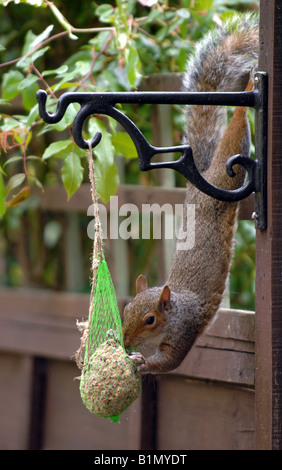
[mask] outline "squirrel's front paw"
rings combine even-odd
[[[141,353],[139,352],[133,352],[128,356],[129,358],[130,359],[136,362],[138,366],[137,369],[138,372],[142,370],[145,366],[145,359]]]

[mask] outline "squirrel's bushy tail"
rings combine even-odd
[[[250,73],[257,62],[258,52],[258,40],[259,32],[257,15],[253,14],[236,15],[220,27],[209,33],[198,43],[192,56],[188,59],[186,71],[184,75],[183,85],[185,91],[205,92],[218,91],[244,91],[249,79]],[[194,105],[187,107],[187,122],[185,134],[185,140],[192,148],[195,161],[200,171],[204,171],[208,168],[226,125],[227,107]]]

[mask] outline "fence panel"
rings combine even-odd
[[[80,243],[76,214],[85,213],[92,203],[89,186],[83,185],[72,197],[70,204],[66,201],[65,190],[61,186],[46,188],[45,193],[38,193],[39,209],[42,213],[58,213],[64,221],[64,270],[68,273],[71,265],[71,276],[65,276],[63,284],[64,291],[32,288],[14,289],[2,288],[0,292],[1,298],[0,323],[1,401],[0,448],[21,449],[158,449],[253,448],[254,422],[254,316],[249,312],[220,311],[216,319],[194,346],[182,365],[174,373],[144,379],[142,396],[122,415],[120,425],[95,417],[84,408],[79,395],[78,382],[75,378],[79,373],[72,358],[79,345],[80,334],[76,327],[76,320],[86,319],[88,314],[89,295],[71,292],[83,273]],[[171,178],[163,173],[158,187],[120,185],[118,192],[118,209],[125,203],[135,204],[141,214],[143,204],[182,204],[185,193],[184,188],[174,188]],[[120,312],[129,296],[128,283],[131,279],[132,262],[125,245],[121,247],[110,240],[106,246],[109,265],[119,297]],[[151,78],[143,85],[143,89],[178,90],[181,77],[172,77],[168,75]],[[160,240],[156,245],[158,260],[166,260],[158,265],[157,281],[160,285],[165,279],[171,245]],[[158,146],[163,144],[168,135],[166,131],[168,123],[160,117],[161,109],[154,108],[154,137]],[[253,211],[253,197],[240,204],[239,218],[250,219]],[[122,270],[126,282],[117,282]],[[73,250],[73,239],[77,243],[74,259]],[[121,249],[125,260],[120,261]],[[24,250],[24,245],[21,241],[21,254]],[[25,276],[28,284],[28,269]],[[110,203],[105,207],[110,210]]]

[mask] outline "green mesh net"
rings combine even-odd
[[[84,323],[79,323],[78,327],[83,333],[80,347],[76,355],[76,363],[81,370],[80,385],[80,392],[83,403],[89,411],[100,417],[109,418],[113,421],[119,421],[119,415],[125,411],[141,393],[141,376],[136,372],[137,364],[129,358],[124,347],[122,335],[122,325],[115,291],[109,270],[103,252],[101,240],[101,231],[95,187],[92,159],[89,154],[89,168],[95,214],[95,233],[92,264],[93,278],[88,321]]]

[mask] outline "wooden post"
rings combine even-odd
[[[256,312],[256,450],[282,449],[282,189],[282,85],[282,0],[260,0],[260,57],[259,70],[268,72],[268,123],[267,178],[268,182],[267,195],[268,200],[267,227],[265,231],[257,231],[257,247]]]

